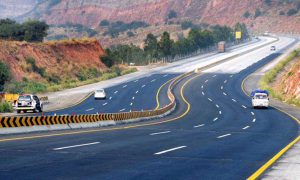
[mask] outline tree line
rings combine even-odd
[[[47,30],[50,28],[49,27],[45,22],[43,22],[36,20],[30,20],[26,21],[23,23],[17,23],[16,21],[9,19],[1,19],[0,22],[0,39],[9,40],[23,41],[34,42],[42,42],[45,36],[46,38],[47,34]]]
[[[134,63],[137,65],[143,65],[148,64],[151,60],[156,59],[167,57],[174,57],[178,55],[184,55],[192,53],[200,49],[205,49],[215,45],[219,42],[222,41],[232,42],[235,41],[235,31],[242,31],[242,39],[247,39],[249,35],[245,24],[237,23],[233,28],[226,26],[215,25],[204,29],[200,28],[195,28],[191,29],[187,37],[182,37],[177,41],[172,40],[168,32],[164,32],[159,38],[152,34],[148,34],[144,42],[144,47],[143,49],[139,47],[132,44],[128,45],[120,45],[114,46],[106,50],[107,56],[101,58],[106,65],[111,66],[114,64],[130,63]]]

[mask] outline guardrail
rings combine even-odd
[[[170,102],[167,106],[160,108],[156,110],[142,111],[129,112],[119,113],[109,113],[89,115],[78,115],[56,116],[32,116],[20,117],[22,116],[16,117],[0,117],[0,128],[28,127],[37,126],[46,126],[53,125],[68,124],[85,123],[89,123],[105,121],[114,121],[118,122],[119,121],[139,119],[146,118],[152,118],[161,116],[175,109],[176,105],[175,97],[172,91],[174,87],[179,81],[193,73],[191,72],[179,76],[173,80],[170,84],[168,88],[168,92],[167,92]]]

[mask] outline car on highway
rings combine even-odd
[[[106,99],[106,94],[104,89],[97,89],[99,90],[95,90],[94,94],[94,98],[95,100],[100,99]]]
[[[256,90],[251,93],[252,100],[252,104],[253,108],[268,108],[269,104],[269,93],[265,90]]]
[[[271,46],[270,50],[272,51],[276,51],[276,46]]]
[[[21,113],[23,111],[25,113],[29,111],[38,112],[42,112],[43,110],[43,105],[38,96],[30,94],[23,94],[25,95],[20,95],[17,101],[16,106],[17,113]]]

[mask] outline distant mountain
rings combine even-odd
[[[252,30],[259,31],[284,32],[296,32],[300,33],[300,0],[42,0],[38,1],[34,0],[1,0],[0,5],[0,17],[18,17],[18,19],[35,18],[46,21],[50,24],[65,24],[67,23],[80,24],[93,28],[97,28],[102,20],[130,22],[135,21],[143,21],[149,24],[155,25],[188,20],[198,23],[203,23],[227,25],[233,25],[237,22],[245,22]]]

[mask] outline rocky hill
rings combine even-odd
[[[300,32],[300,0],[141,0],[137,1],[133,0],[38,0],[40,1],[28,0],[23,1],[17,0],[1,0],[0,5],[0,9],[10,9],[10,11],[0,11],[0,17],[9,16],[13,14],[16,16],[23,14],[18,18],[36,18],[47,21],[50,24],[65,24],[67,23],[82,24],[89,27],[97,28],[102,20],[130,22],[135,21],[143,21],[152,25],[165,23],[171,19],[174,22],[186,20],[191,20],[195,22],[201,23],[234,25],[237,22],[244,22],[255,31],[290,32]],[[169,17],[171,11],[176,12],[175,16]],[[19,9],[16,11],[11,11],[14,9]]]

